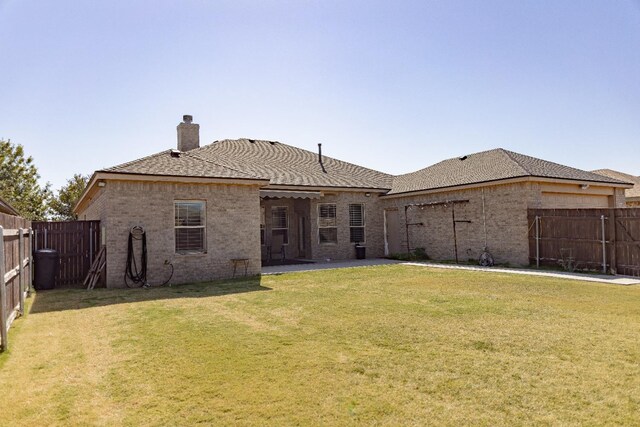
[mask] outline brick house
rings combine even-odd
[[[528,264],[527,227],[527,207],[596,207],[624,205],[625,182],[499,149],[448,160],[410,174],[394,176],[324,156],[321,152],[315,153],[278,142],[248,139],[217,141],[201,147],[199,141],[199,125],[192,123],[191,116],[185,116],[179,125],[177,150],[168,150],[137,160],[95,172],[75,209],[80,219],[101,220],[103,241],[107,249],[107,287],[123,287],[129,230],[134,226],[142,226],[147,233],[149,283],[160,283],[167,276],[167,262],[174,266],[173,283],[195,282],[230,277],[234,269],[231,259],[248,259],[248,274],[259,274],[262,261],[282,259],[347,259],[355,257],[354,245],[365,245],[368,257],[378,257],[423,246],[433,259],[453,259],[457,253],[460,259],[476,258],[486,245],[498,262]]]
[[[634,187],[625,189],[625,198],[627,207],[640,207],[640,177],[609,169],[599,169],[592,172],[611,178],[612,178],[630,183],[632,183]]]
[[[392,253],[399,248],[424,247],[428,255],[435,259],[477,260],[485,246],[498,262],[527,266],[529,256],[527,208],[584,208],[625,207],[624,189],[630,186],[621,181],[502,149],[495,149],[458,158],[449,159],[415,172],[395,177],[391,190],[382,197],[385,202],[385,217],[391,217],[395,228],[389,234],[387,241],[393,243]],[[406,223],[410,224],[408,233]]]

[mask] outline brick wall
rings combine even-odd
[[[127,252],[127,241],[130,228],[139,225],[145,229],[147,236],[148,260],[148,281],[153,284],[162,283],[168,276],[170,269],[164,263],[165,259],[174,265],[173,284],[195,282],[231,277],[233,272],[232,258],[250,258],[248,274],[258,274],[260,270],[259,213],[259,192],[257,186],[180,184],[174,183],[153,183],[122,181],[108,181],[102,192],[81,215],[87,215],[87,219],[101,219],[104,227],[107,249],[107,287],[123,287]],[[175,254],[174,200],[202,200],[206,202],[206,254]]]
[[[619,188],[615,188],[614,191],[613,202],[613,206],[611,207],[620,208],[625,207],[627,206],[626,201],[625,193],[625,189]]]
[[[267,223],[271,220],[271,206],[287,206],[289,214],[289,243],[286,256],[313,259],[355,259],[354,243],[350,242],[349,203],[362,203],[365,207],[365,229],[367,257],[384,256],[384,209],[397,208],[400,222],[398,229],[403,252],[407,244],[405,222],[423,224],[410,226],[409,243],[412,249],[423,246],[431,259],[450,260],[455,258],[451,204],[434,206],[413,206],[404,211],[406,205],[468,199],[468,203],[455,204],[456,220],[465,222],[456,222],[456,240],[459,260],[476,260],[486,244],[497,262],[518,265],[528,265],[527,209],[545,205],[544,193],[549,190],[548,184],[521,182],[415,196],[391,198],[372,193],[368,198],[364,192],[325,192],[321,199],[280,199],[263,201]],[[149,259],[148,280],[153,283],[163,282],[169,272],[163,261],[169,260],[175,267],[173,283],[196,282],[232,276],[231,258],[250,258],[249,274],[260,273],[260,259],[265,256],[265,246],[260,245],[260,202],[258,186],[212,185],[110,181],[95,196],[80,217],[84,219],[101,219],[108,251],[107,286],[122,286],[126,259],[128,231],[135,225],[141,225],[147,232]],[[173,205],[175,199],[205,200],[207,207],[207,254],[180,255],[175,253]],[[594,187],[587,189],[583,197],[576,197],[578,185],[555,186],[552,191],[567,192],[566,203],[579,202],[582,206],[586,200],[598,200],[604,194],[614,206],[624,205],[624,190]],[[338,243],[320,245],[318,235],[318,206],[322,203],[336,203]],[[306,246],[300,249],[298,237],[298,218],[304,218],[307,233]]]
[[[103,221],[106,219],[107,207],[107,199],[105,196],[106,191],[104,187],[98,189],[98,190],[89,201],[84,211],[78,215],[78,219],[83,220],[98,220]]]
[[[314,199],[311,204],[310,214],[311,246],[312,259],[355,259],[354,243],[350,242],[349,211],[349,204],[356,203],[363,204],[365,213],[365,241],[361,244],[366,247],[366,253],[368,258],[384,256],[383,213],[382,203],[377,193],[371,193],[368,198],[365,192],[337,192],[332,194],[326,194],[320,199]],[[336,203],[337,244],[320,244],[318,234],[318,205],[324,203]]]
[[[453,260],[455,256],[452,212],[453,204],[420,207],[416,206],[409,207],[405,218],[405,205],[419,204],[459,200],[468,200],[468,202],[455,204],[455,219],[471,222],[456,222],[456,237],[459,261],[477,260],[481,253],[485,244],[485,223],[486,225],[486,243],[496,262],[523,265],[528,264],[527,205],[534,199],[530,183],[488,186],[487,187],[392,199],[385,199],[385,208],[398,208],[400,223],[399,231],[403,250],[407,244],[405,224],[420,223],[424,225],[410,225],[409,230],[409,242],[412,249],[422,246],[433,260]],[[483,212],[483,192],[484,194],[484,215]]]
[[[385,208],[398,208],[400,223],[400,232],[403,252],[407,244],[405,223],[423,223],[423,225],[410,225],[409,230],[409,243],[412,249],[422,246],[433,260],[451,260],[455,258],[455,252],[451,204],[425,207],[414,206],[407,209],[406,218],[404,206],[411,204],[429,203],[456,200],[469,200],[469,202],[454,205],[456,219],[470,222],[456,222],[456,240],[459,261],[477,260],[485,244],[485,223],[486,225],[486,243],[496,262],[517,265],[528,265],[529,248],[527,235],[529,225],[527,221],[527,209],[544,207],[553,208],[592,208],[605,206],[624,207],[624,190],[610,187],[593,186],[583,189],[577,184],[555,184],[532,182],[517,183],[488,186],[470,189],[399,198],[383,198]]]

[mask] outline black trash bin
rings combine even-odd
[[[55,279],[57,275],[59,263],[59,255],[57,251],[53,249],[41,249],[34,252],[34,288],[37,290],[44,290],[53,289],[55,286]]]
[[[356,259],[365,259],[366,257],[366,249],[365,247],[360,245],[361,244],[356,244],[355,247],[356,255]]]

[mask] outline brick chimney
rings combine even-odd
[[[177,136],[178,140],[177,145],[177,149],[182,152],[191,150],[199,147],[199,124],[192,123],[193,117],[190,115],[183,115],[183,121],[177,127]]]

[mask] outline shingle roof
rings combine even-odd
[[[99,171],[107,172],[174,176],[255,179],[269,179],[271,184],[278,185],[322,187],[339,187],[381,189],[387,190],[391,188],[392,176],[384,173],[325,156],[321,165],[318,159],[318,154],[278,142],[246,139],[216,141],[211,144],[186,152],[180,153],[179,157],[173,156],[170,149],[147,157]]]
[[[171,176],[219,178],[252,179],[264,179],[262,178],[240,170],[235,169],[199,158],[193,155],[189,152],[181,153],[177,156],[172,155],[172,150],[167,150],[143,158],[112,167],[103,169],[97,172],[106,172],[136,174],[150,175]]]
[[[390,189],[393,176],[388,174],[339,160],[323,155],[322,166],[317,158],[319,154],[278,142],[246,139],[218,141],[190,152],[194,155],[209,161],[225,165],[231,168],[236,168],[258,176],[266,176],[270,178],[270,183],[274,185],[308,186],[319,187],[346,187],[357,188]]]
[[[0,213],[3,213],[8,214],[14,216],[19,216],[19,214],[17,210],[10,204],[6,201],[0,197]]]
[[[620,184],[624,182],[618,180],[521,154],[499,148],[456,158],[448,159],[418,171],[394,177],[392,189],[388,194],[393,194],[452,187],[460,185],[481,183],[521,177],[539,177]]]
[[[609,169],[600,169],[592,171],[594,173],[623,181],[634,184],[634,188],[626,189],[625,192],[625,198],[635,198],[640,197],[640,177]]]
[[[217,141],[208,145],[176,155],[171,149],[146,157],[99,171],[106,172],[169,176],[245,179],[257,179],[268,180],[273,185],[320,187],[339,187],[390,190],[387,194],[394,194],[437,189],[523,177],[538,177],[618,184],[627,182],[638,183],[639,178],[624,174],[618,176],[588,172],[499,148],[443,161],[415,172],[394,176],[325,156],[321,166],[316,153],[278,142],[247,139]],[[640,196],[640,184],[630,193]]]

